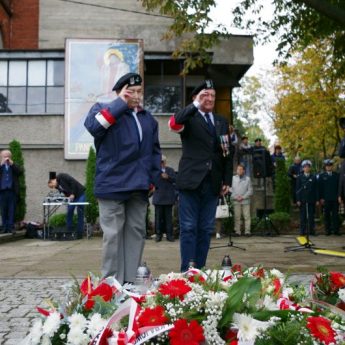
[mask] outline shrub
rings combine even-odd
[[[275,212],[281,212],[290,213],[290,182],[287,174],[287,170],[285,160],[281,159],[276,159],[275,179],[274,202],[274,208]]]
[[[97,219],[99,215],[98,204],[94,194],[94,184],[96,168],[96,154],[94,148],[90,147],[89,153],[86,165],[86,182],[85,189],[86,187],[85,193],[86,199],[90,204],[86,206],[85,211],[85,216],[87,223],[95,224]]]
[[[26,212],[26,191],[25,172],[24,161],[22,152],[21,145],[18,141],[12,140],[9,144],[9,149],[12,154],[12,159],[14,163],[22,168],[22,173],[19,177],[19,199],[16,205],[15,220],[17,222],[21,221],[25,218]]]
[[[51,216],[49,220],[49,226],[54,227],[62,227],[66,226],[66,214],[64,213],[59,213]],[[77,216],[75,213],[73,216],[73,225],[76,225],[77,223]]]

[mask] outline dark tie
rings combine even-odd
[[[213,132],[214,126],[211,120],[209,113],[205,113],[205,117],[207,121],[209,127]]]

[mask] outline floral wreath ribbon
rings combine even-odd
[[[126,331],[113,332],[112,340],[114,340],[116,345],[139,345],[154,337],[171,329],[175,326],[171,324],[159,326],[152,326],[139,328],[135,333],[135,326],[134,322],[136,318],[140,311],[140,306],[135,300],[131,298],[121,305],[111,317],[108,321],[107,325],[103,329],[88,345],[96,345],[107,344],[107,338],[109,338],[109,333],[106,331],[110,329],[112,325],[120,321],[124,316],[129,315],[129,321],[128,326]]]

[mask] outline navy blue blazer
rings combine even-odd
[[[175,183],[176,181],[176,174],[173,168],[169,167],[165,167],[165,173],[167,174],[169,178],[165,180],[161,175],[160,177],[157,184],[156,183],[156,188],[153,194],[153,198],[152,203],[155,205],[172,205],[175,203],[176,197]]]

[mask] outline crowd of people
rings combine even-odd
[[[225,118],[214,112],[216,93],[212,80],[205,80],[192,91],[190,103],[170,118],[169,128],[181,136],[182,152],[177,172],[167,165],[167,158],[162,154],[158,137],[158,123],[151,113],[141,107],[142,93],[142,77],[135,73],[127,73],[116,82],[112,90],[118,97],[110,103],[96,103],[91,107],[84,124],[88,132],[93,136],[97,154],[94,193],[98,201],[100,226],[103,232],[102,277],[115,276],[120,283],[134,283],[137,269],[141,261],[147,230],[148,197],[152,195],[152,202],[155,208],[155,240],[160,243],[165,232],[167,241],[174,241],[173,212],[176,206],[178,213],[181,271],[186,271],[191,265],[197,268],[205,267],[211,238],[215,229],[215,216],[219,198],[230,194],[234,212],[234,236],[242,236],[241,217],[244,221],[244,236],[251,236],[251,197],[253,193],[252,179],[262,180],[270,176],[275,186],[275,167],[279,159],[285,160],[281,147],[277,144],[272,155],[262,144],[261,138],[256,138],[253,147],[245,135],[241,137]],[[302,161],[297,156],[287,172],[291,179],[293,202],[300,208],[300,232],[303,236],[307,231],[315,235],[314,213],[316,204],[320,203],[324,209],[326,234],[339,234],[338,206],[345,193],[338,192],[345,184],[339,183],[339,175],[333,171],[333,161],[325,161],[325,171],[317,176],[311,173],[312,163],[308,160]],[[14,231],[14,216],[16,200],[18,193],[18,178],[22,170],[12,161],[10,151],[4,149],[1,153],[0,182],[0,201],[3,231],[8,232]],[[85,202],[85,187],[66,173],[54,174],[49,179],[48,186],[58,190],[72,201]],[[78,209],[77,235],[82,239],[84,215],[84,209],[81,205]],[[72,227],[72,219],[75,206],[71,205],[67,212],[67,227]]]

